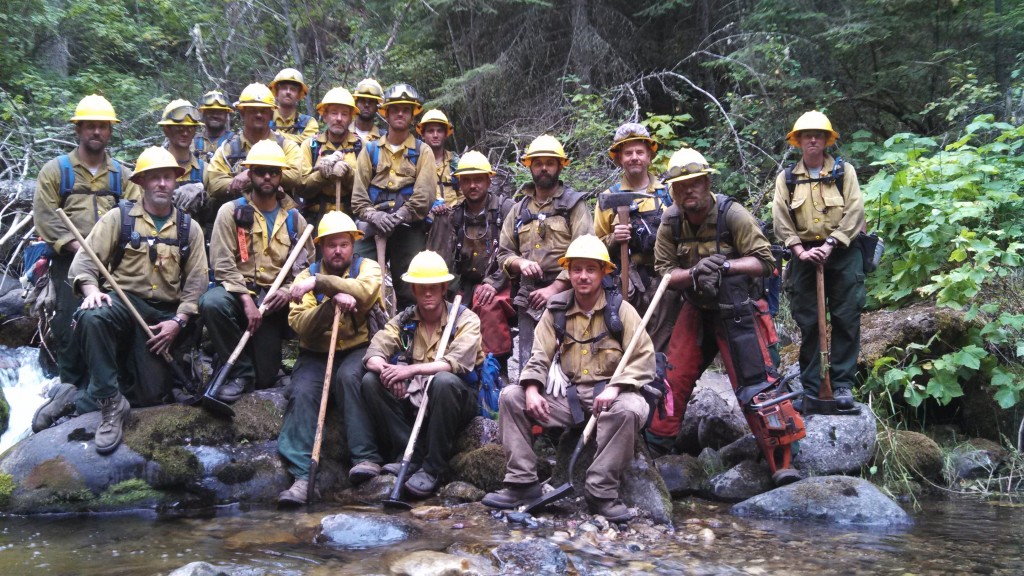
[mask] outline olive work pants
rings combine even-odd
[[[80,309],[74,314],[73,333],[88,371],[88,382],[83,394],[79,393],[77,404],[78,413],[82,414],[99,409],[97,401],[113,397],[119,390],[133,407],[151,406],[167,402],[174,384],[171,371],[162,358],[150,352],[146,344],[148,337],[126,306],[117,295],[111,295],[111,305],[92,309]],[[178,303],[150,302],[129,293],[128,299],[150,327],[175,316]],[[178,336],[177,342],[185,341],[183,330]]]
[[[860,349],[860,318],[866,299],[865,276],[861,251],[856,245],[849,248],[835,248],[824,267],[826,305],[831,328],[830,363],[830,381],[833,388],[847,388],[852,390],[857,382],[857,361]],[[791,313],[801,332],[801,343],[799,357],[802,384],[808,393],[817,396],[821,382],[819,346],[819,334],[817,317],[816,264],[793,259],[786,288],[790,303]]]
[[[308,479],[310,466],[326,372],[328,354],[301,349],[291,376],[291,385],[287,392],[288,400],[280,433],[278,437],[278,450],[292,476],[296,479]],[[336,352],[332,369],[330,388],[330,397],[335,408],[334,416],[342,416],[345,404],[344,390],[353,386],[352,381],[358,381],[362,371],[362,359],[367,347],[363,345],[349,350]]]
[[[53,339],[54,349],[61,382],[76,383],[85,374],[84,362],[78,349],[71,327],[73,317],[83,299],[74,294],[68,275],[73,256],[62,252],[51,259],[49,270],[50,279],[55,289],[55,304],[54,315],[50,323],[50,329]]]
[[[642,395],[631,391],[622,391],[608,410],[599,416],[596,426],[596,454],[586,476],[586,492],[593,497],[605,499],[617,498],[622,474],[632,463],[637,436],[648,415],[649,407]],[[511,485],[533,484],[538,481],[536,462],[537,458],[532,446],[532,426],[538,424],[546,428],[568,428],[574,425],[567,397],[544,396],[548,403],[550,416],[547,422],[534,422],[525,412],[526,400],[525,388],[512,384],[501,390],[499,416],[500,438],[507,459],[505,483]],[[579,400],[588,414],[593,403],[594,385],[581,385],[577,388]]]
[[[382,464],[401,459],[411,434],[411,428],[418,410],[409,399],[397,399],[383,386],[377,373],[366,370],[357,383],[346,379],[346,384],[353,383],[351,388],[346,387],[346,429],[353,464],[366,461]],[[449,372],[439,372],[434,377],[428,389],[427,412],[411,461],[421,465],[423,470],[436,477],[443,476],[447,469],[458,433],[478,414],[477,390],[471,387],[458,376]]]
[[[397,310],[401,310],[416,303],[411,288],[401,277],[406,272],[413,257],[426,249],[426,228],[423,221],[397,227],[387,241],[385,259],[389,266],[397,302]],[[376,243],[373,237],[367,237],[356,241],[354,251],[362,257],[371,259],[376,261],[377,257]]]
[[[252,335],[245,349],[233,366],[228,378],[245,378],[254,381],[256,389],[265,389],[274,385],[281,363],[283,342],[286,338],[288,327],[287,320],[288,306],[273,312],[264,313],[260,328]],[[227,360],[236,347],[247,327],[248,323],[241,300],[244,295],[229,292],[222,286],[217,286],[204,293],[199,302],[199,311],[221,363]]]

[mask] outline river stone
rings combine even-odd
[[[711,416],[702,420],[698,427],[698,442],[701,447],[709,447],[718,450],[741,438],[750,431],[745,420],[737,414],[731,412]]]
[[[676,442],[676,449],[681,452],[696,454],[707,445],[701,443],[700,424],[707,419],[717,419],[727,422],[744,422],[743,418],[727,375],[708,371],[699,380],[685,409],[685,413]],[[721,440],[711,437],[712,428],[708,427],[705,433],[710,441],[721,442]],[[747,431],[740,425],[741,432],[721,445],[727,444]],[[721,446],[711,446],[717,449]]]
[[[763,455],[752,433],[748,433],[718,451],[718,456],[722,465],[728,467],[734,466],[739,463],[745,460],[755,460]]]
[[[800,520],[817,520],[837,524],[849,524],[879,526],[900,526],[912,523],[909,516],[899,505],[884,495],[871,483],[861,478],[842,476],[819,476],[805,479],[754,497],[733,506],[731,510],[735,515],[760,518],[784,518]]]
[[[658,471],[664,482],[667,490],[674,499],[687,496],[697,493],[708,479],[703,465],[694,457],[688,454],[680,454],[678,455],[667,455],[659,458],[655,461]]]
[[[532,538],[519,542],[510,542],[501,545],[492,552],[499,562],[502,574],[566,574],[568,567],[568,556],[555,544],[546,540]]]
[[[884,457],[892,457],[919,478],[934,480],[941,478],[944,464],[944,459],[942,450],[936,442],[922,433],[904,430],[887,430],[880,433],[879,439],[881,443],[875,458],[876,465],[885,465],[881,460],[882,453],[889,451]]]
[[[480,501],[486,494],[484,491],[469,483],[460,481],[455,481],[446,485],[440,490],[439,495],[447,504],[457,503],[475,502]]]
[[[437,551],[422,550],[413,552],[390,563],[388,572],[393,576],[460,576],[466,574],[475,574],[469,559]]]
[[[38,320],[25,316],[24,309],[25,300],[21,296],[20,284],[17,279],[13,280],[9,277],[0,276],[0,279],[4,279],[4,288],[0,290],[0,345],[8,346],[14,348],[31,345],[38,326]]]
[[[9,426],[10,412],[10,407],[2,388],[0,388],[0,436],[7,432]]]
[[[383,500],[388,498],[395,487],[396,477],[388,474],[382,474],[369,480],[358,486],[352,488],[349,493],[354,500],[369,504],[378,504]]]
[[[487,492],[491,492],[501,489],[506,470],[506,459],[502,446],[495,444],[488,444],[470,452],[458,454],[452,459],[451,463],[454,479],[469,483]],[[539,469],[537,474],[542,475]]]
[[[396,516],[349,514],[343,513],[324,517],[315,537],[315,542],[339,548],[358,550],[390,545],[403,541],[416,534],[417,530]]]
[[[947,482],[952,485],[958,481],[989,477],[1000,466],[1006,455],[1006,451],[998,445],[990,441],[982,439],[974,439],[953,449],[944,470]]]
[[[713,476],[709,479],[705,495],[711,499],[729,502],[738,502],[768,491],[774,487],[770,471],[765,461],[745,460],[729,470]]]
[[[475,450],[489,444],[499,444],[499,432],[498,423],[494,420],[476,416],[465,429],[460,432],[455,444],[453,453],[458,454]]]
[[[856,473],[871,461],[874,454],[876,443],[876,421],[874,413],[867,405],[857,403],[861,413],[857,415],[825,415],[817,414],[804,417],[806,437],[799,442],[799,448],[793,458],[793,467],[813,474],[822,475]]]
[[[231,572],[227,571],[205,562],[192,562],[173,571],[167,576],[231,576]]]

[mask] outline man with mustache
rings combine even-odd
[[[304,213],[314,223],[318,222],[320,215],[333,210],[349,212],[348,204],[351,196],[357,157],[363,146],[359,137],[349,129],[352,118],[357,109],[352,95],[345,88],[333,88],[327,92],[317,106],[317,110],[324,122],[325,131],[302,142],[301,150],[303,183],[301,194],[305,201]],[[335,206],[336,186],[340,181],[342,206]]]
[[[235,134],[230,130],[230,121],[231,115],[234,111],[225,95],[220,90],[212,90],[203,95],[199,108],[202,115],[203,129],[196,135],[193,146],[194,154],[205,162],[209,163],[218,148]]]
[[[352,94],[355,100],[357,111],[349,130],[357,135],[365,144],[369,142],[378,140],[386,134],[387,130],[380,129],[376,122],[379,107],[383,100],[383,88],[375,79],[367,78],[359,82],[353,90]]]
[[[309,91],[301,72],[293,68],[285,68],[279,72],[269,86],[276,99],[277,107],[270,125],[271,129],[283,135],[296,144],[300,144],[305,140],[316,135],[319,130],[319,125],[316,119],[309,115],[298,111],[298,105],[305,97]]]

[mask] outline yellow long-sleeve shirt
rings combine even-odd
[[[351,295],[357,302],[356,310],[340,316],[336,350],[343,351],[368,343],[367,317],[372,307],[380,301],[381,283],[381,271],[377,263],[371,259],[362,258],[354,277],[350,268],[340,277],[320,272],[316,276],[315,290],[304,295],[300,303],[291,303],[288,318],[289,326],[298,334],[301,347],[316,352],[328,352],[334,319],[335,307],[332,303],[333,294],[342,293]],[[299,282],[310,277],[310,269],[305,269],[294,280]],[[321,302],[317,300],[318,295],[323,295]]]
[[[434,156],[429,146],[417,140],[410,134],[400,146],[389,145],[386,138],[377,141],[380,147],[375,171],[369,152],[369,146],[364,146],[358,157],[351,199],[351,210],[357,218],[365,219],[365,213],[375,210],[374,205],[384,200],[379,197],[374,202],[369,193],[370,185],[383,189],[396,191],[408,186],[414,187],[411,195],[407,197],[404,204],[412,214],[412,222],[417,222],[426,218],[436,196],[437,187]],[[415,166],[408,157],[408,151],[413,150],[418,144],[418,158]]]

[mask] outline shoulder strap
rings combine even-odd
[[[275,132],[275,138],[279,146],[283,149],[285,145],[286,138],[282,134]]]
[[[310,148],[310,152],[311,166],[315,167],[318,160],[321,154],[322,146],[315,137],[311,140]]]
[[[582,200],[584,195],[570,188],[566,188],[561,196],[554,201],[555,214],[563,217],[567,219],[569,213],[578,202]]]
[[[721,245],[723,237],[728,233],[731,238],[731,232],[727,229],[726,216],[735,200],[731,197],[723,194],[716,194],[717,211],[716,228],[716,253],[721,253]]]
[[[624,329],[619,312],[623,298],[619,289],[615,286],[610,286],[606,284],[605,289],[606,301],[606,305],[604,309],[604,318],[607,330],[621,345]]]
[[[785,179],[786,186],[790,195],[789,203],[791,203],[792,198],[792,194],[794,193],[796,185],[796,178],[793,172],[794,166],[795,168],[795,163],[791,163],[786,165],[784,169]]]
[[[379,141],[375,140],[367,143],[367,151],[370,156],[372,171],[370,171],[374,174],[376,173],[379,157],[379,149],[380,151]]]
[[[116,160],[113,160],[113,168],[108,170],[109,182],[109,188],[110,192],[114,197],[116,201],[120,201],[122,194],[122,166],[120,162]]]
[[[296,133],[300,134],[304,132],[312,116],[306,114],[300,113],[297,118],[295,125],[296,129]]]
[[[613,193],[617,193],[621,192],[621,182],[617,182],[608,189]]]
[[[135,204],[130,201],[124,200],[118,202],[121,223],[118,241],[113,252],[109,269],[112,274],[117,269],[123,258],[126,246],[131,242],[131,236],[134,231],[135,217],[128,214]]]
[[[190,256],[191,246],[189,241],[190,237],[190,231],[192,220],[191,216],[185,211],[179,209],[176,210],[177,218],[177,232],[177,243],[179,251],[179,268],[180,272],[179,289],[184,286],[186,278],[186,264]]]
[[[844,188],[845,166],[843,159],[840,157],[836,157],[834,167],[831,176],[845,202]]]
[[[73,168],[71,164],[69,155],[65,154],[57,157],[60,173],[60,181],[59,188],[60,206],[63,207],[66,198],[71,192],[74,187],[75,179]]]
[[[411,163],[415,167],[417,163],[420,153],[419,152],[420,146],[424,144],[422,142],[419,138],[414,138],[414,147],[406,152],[406,157]]]
[[[205,138],[202,134],[198,134],[193,138],[194,147],[194,151],[197,156],[205,151]]]
[[[298,240],[298,234],[296,228],[296,217],[298,212],[296,208],[292,208],[287,210],[286,221],[286,225],[291,248],[294,248]]]
[[[242,144],[241,137],[237,134],[233,134],[228,143],[229,149],[229,154],[225,159],[229,165],[229,167],[233,169],[238,162],[243,159],[245,155]]]

